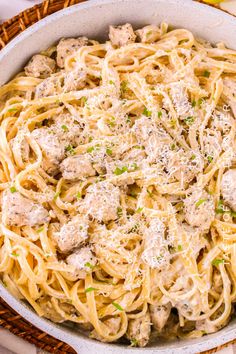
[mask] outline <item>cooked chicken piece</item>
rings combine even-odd
[[[79,215],[76,215],[67,223],[62,226],[59,232],[55,232],[53,235],[53,238],[61,252],[67,252],[71,251],[75,248],[81,246],[88,237],[88,233],[87,233],[89,225],[88,222],[87,218]]]
[[[213,333],[218,331],[222,326],[218,325],[213,324],[215,323],[211,323],[214,322],[208,319],[204,319],[206,320],[197,320],[196,323],[196,330],[200,330],[205,332],[207,334]]]
[[[127,334],[127,338],[132,341],[132,340],[136,340],[135,341],[139,347],[145,347],[148,343],[151,331],[151,321],[149,312],[148,311],[145,315],[139,318],[135,319],[130,319],[128,325]]]
[[[100,182],[95,184],[91,185],[87,188],[87,192],[85,197],[83,205],[81,207],[81,211],[86,213],[93,218],[97,219],[99,221],[108,222],[108,221],[117,219],[117,208],[120,207],[120,193],[119,188],[114,186],[111,182]]]
[[[97,261],[96,257],[93,254],[90,248],[91,247],[84,247],[76,251],[67,257],[67,263],[70,265],[75,266],[76,270],[75,271],[76,276],[81,279],[85,278],[87,273],[92,271],[93,267],[96,265]]]
[[[42,127],[44,128],[35,129],[31,134],[32,136],[36,141],[39,145],[42,150],[44,157],[43,162],[43,166],[42,166],[48,173],[53,174],[57,173],[59,169],[59,165],[65,154],[64,150],[65,146],[60,142],[58,138],[53,131],[52,128],[46,128]]]
[[[115,335],[119,330],[121,322],[121,318],[119,317],[113,317],[109,319],[108,319],[103,322],[104,324],[108,329],[110,335]],[[96,331],[97,330],[93,330],[91,333],[91,338],[93,338],[103,342],[106,342],[106,339],[99,335]]]
[[[78,68],[74,70],[69,72],[61,72],[49,77],[36,86],[35,93],[35,98],[47,97],[62,93],[67,93],[67,92],[80,90],[84,88],[86,84],[86,80],[87,74],[82,68]]]
[[[91,163],[91,159],[86,155],[77,155],[75,156],[68,157],[60,164],[60,169],[62,173],[63,178],[74,181],[80,179],[82,179],[86,177],[94,176],[96,173]]]
[[[202,230],[208,230],[214,218],[215,214],[214,201],[213,197],[204,190],[199,189],[195,189],[184,201],[185,220],[192,226],[198,227]]]
[[[77,50],[83,46],[89,45],[88,44],[88,39],[85,37],[79,37],[77,38],[64,38],[60,40],[57,46],[57,64],[60,68],[64,68],[65,60],[68,56],[70,56],[76,52]]]
[[[145,263],[151,268],[156,268],[160,269],[161,268],[166,267],[169,262],[171,257],[170,253],[168,249],[168,243],[165,239],[165,225],[160,219],[156,218],[150,221],[150,225],[144,231],[144,250],[141,257],[144,263]]]
[[[51,125],[50,129],[57,137],[61,144],[65,147],[69,145],[77,145],[82,142],[80,142],[80,137],[83,130],[83,126],[80,125],[74,118],[71,114],[67,113],[62,113],[62,114],[55,116],[54,121],[55,123]]]
[[[86,79],[87,75],[84,69],[82,68],[77,68],[67,73],[65,73],[64,78],[63,92],[77,91],[82,89],[85,87],[86,83]]]
[[[3,194],[2,205],[2,220],[5,225],[14,226],[32,226],[44,224],[49,221],[49,215],[47,210],[41,205],[23,196],[18,192],[12,192],[9,190],[5,190]]]
[[[140,117],[142,118],[137,119],[134,124],[132,128],[132,130],[136,136],[137,139],[140,144],[144,143],[144,142],[148,141],[148,139],[156,133],[157,133],[158,129],[157,127],[151,119],[147,117],[143,116]]]
[[[36,78],[46,78],[48,77],[56,71],[56,65],[55,60],[43,55],[37,54],[38,55],[34,55],[26,66],[25,68],[25,72],[27,76],[32,76]]]
[[[119,26],[110,26],[109,29],[109,38],[111,42],[112,45],[118,47],[124,46],[135,42],[136,36],[131,25],[131,24],[126,23],[125,25]]]
[[[236,211],[236,169],[229,169],[228,171],[224,173],[222,178],[221,185],[221,192],[224,200],[229,206],[233,211]]]
[[[44,97],[53,96],[61,92],[61,75],[56,74],[56,75],[48,77],[35,87],[35,97],[36,99]]]
[[[159,27],[154,25],[149,25],[135,31],[136,34],[140,42],[145,43],[151,43],[155,42],[159,40],[161,35],[161,31]]]
[[[186,183],[190,182],[203,170],[204,166],[204,161],[201,155],[197,152],[189,150],[190,151],[185,151],[182,149],[175,151],[171,151],[170,152],[171,148],[167,157],[167,163],[166,168],[171,176],[174,176],[178,181]]]
[[[151,322],[156,330],[159,332],[162,330],[167,322],[168,318],[169,318],[172,306],[170,302],[165,305],[151,305],[149,306],[151,319]]]

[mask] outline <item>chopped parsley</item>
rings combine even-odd
[[[111,127],[114,127],[115,125],[115,117],[111,117],[112,118],[108,121],[108,125]]]
[[[209,156],[211,155],[207,156],[207,159],[210,164],[213,160],[213,156]]]
[[[136,338],[132,338],[130,341],[131,345],[131,347],[137,347],[138,345],[138,340]]]
[[[145,148],[142,144],[141,146],[139,145],[135,145],[134,148],[137,149],[145,150]]]
[[[158,118],[161,118],[162,116],[162,112],[160,111],[158,111]]]
[[[69,130],[67,126],[66,125],[62,125],[61,127],[63,131],[64,130],[66,132],[70,131]]]
[[[18,108],[10,108],[9,107],[8,112],[13,112],[18,111]]]
[[[118,207],[117,210],[117,215],[119,218],[122,217],[123,213],[123,211],[121,207]]]
[[[143,207],[139,207],[136,211],[136,213],[141,213],[143,209]]]
[[[79,191],[76,195],[76,197],[77,199],[81,199],[82,196],[80,192]]]
[[[97,290],[97,289],[93,287],[90,287],[85,289],[85,293],[87,293]]]
[[[172,144],[171,144],[170,148],[173,152],[176,148],[176,145],[174,143]]]
[[[126,120],[126,123],[131,123],[131,119],[129,115]]]
[[[39,230],[38,228],[36,232],[39,233],[43,231],[44,229],[43,225],[41,228],[40,226]]]
[[[191,162],[192,161],[196,159],[196,155],[193,154],[190,158]]]
[[[72,145],[69,145],[65,147],[65,151],[69,153],[71,155],[75,155],[75,151]]]
[[[134,171],[138,169],[137,163],[133,163],[131,166],[132,171]]]
[[[225,262],[224,259],[215,259],[212,261],[212,265],[214,266],[218,266],[219,264],[223,264]]]
[[[55,193],[53,200],[55,201],[59,196],[60,194],[60,192],[56,192],[58,193]]]
[[[149,36],[154,32],[151,30],[147,32],[146,35]]]
[[[196,105],[196,100],[193,100],[192,103],[192,107],[195,107]]]
[[[178,251],[182,251],[183,250],[182,245],[178,245],[177,247]]]
[[[207,78],[209,78],[210,74],[211,73],[207,70],[206,69],[203,73],[203,76]]]
[[[15,253],[17,252],[12,252],[11,255],[15,257],[19,257],[19,254]]]
[[[194,117],[192,116],[190,116],[185,119],[184,120],[187,125],[192,125],[194,122]]]
[[[106,148],[106,154],[110,156],[112,155],[112,150],[110,148]]]
[[[122,305],[117,304],[119,303],[113,302],[112,301],[112,305],[117,309],[120,311],[124,311],[124,309],[120,306]]]
[[[92,153],[94,151],[94,147],[91,147],[87,148],[87,153]]]
[[[89,268],[92,269],[95,267],[89,262],[86,262],[84,265],[84,266]]]
[[[128,171],[128,167],[126,166],[122,166],[124,167],[119,168],[121,167],[116,167],[115,171],[114,172],[115,176],[116,174],[117,176],[122,174]]]
[[[151,111],[150,111],[145,107],[143,111],[143,115],[145,115],[147,117],[151,117],[152,113]]]
[[[122,94],[126,92],[128,87],[128,82],[126,81],[122,81],[120,87],[121,92]]]
[[[10,188],[10,192],[13,193],[17,192],[16,188],[13,186],[11,187]]]
[[[109,84],[114,85],[115,85],[114,81],[113,80],[109,80]]]
[[[219,214],[223,214],[227,211],[224,210],[224,206],[223,201],[221,198],[218,203],[218,205],[216,209],[216,213]]]
[[[81,102],[85,105],[87,102],[87,97],[83,96],[82,98],[81,96]]]
[[[205,202],[208,200],[206,199],[199,199],[196,203],[195,205],[196,207],[197,208]]]

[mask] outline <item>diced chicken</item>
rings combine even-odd
[[[97,260],[95,256],[93,254],[90,248],[91,247],[84,247],[76,251],[67,257],[67,263],[75,267],[75,273],[78,278],[83,279],[85,278],[87,273],[92,271],[93,268],[96,264]]]
[[[127,334],[127,338],[132,341],[132,340],[136,342],[139,347],[145,347],[148,343],[151,331],[151,321],[149,312],[148,311],[145,315],[139,318],[135,319],[130,319],[128,325]]]
[[[69,72],[62,72],[49,77],[36,86],[35,93],[35,98],[47,97],[62,93],[67,93],[67,92],[80,90],[84,88],[86,84],[86,80],[87,74],[82,68],[78,68],[74,70]]]
[[[175,177],[178,181],[188,183],[192,181],[194,177],[195,177],[203,170],[204,166],[204,161],[201,155],[197,152],[189,150],[190,151],[183,151],[183,149],[180,149],[176,151],[170,151],[167,157],[167,161],[166,168],[168,171],[169,175]]]
[[[60,40],[57,46],[57,65],[61,68],[63,68],[65,63],[65,59],[69,56],[73,55],[77,50],[83,46],[89,45],[88,44],[88,39],[85,37],[79,37],[77,38],[64,38]]]
[[[161,220],[157,218],[151,220],[150,225],[144,231],[144,250],[141,257],[144,263],[145,263],[151,268],[155,268],[159,269],[165,267],[168,263],[171,257],[170,253],[168,249],[168,243],[165,239],[165,226]]]
[[[156,330],[159,332],[162,330],[167,322],[168,318],[169,318],[172,306],[170,302],[165,305],[150,305],[149,309],[150,309],[151,322]]]
[[[81,133],[83,129],[83,125],[79,124],[70,113],[63,113],[62,114],[55,116],[54,121],[55,123],[51,125],[50,129],[57,137],[61,144],[61,145],[65,146],[72,145],[78,145],[80,140]]]
[[[106,327],[109,332],[109,335],[115,335],[119,330],[121,323],[121,318],[119,317],[113,317],[104,321],[103,323]],[[91,333],[91,337],[100,341],[105,342],[106,342],[106,339],[99,335],[96,331],[97,330],[93,330]]]
[[[74,181],[76,180],[86,178],[84,177],[94,176],[96,173],[91,163],[89,156],[85,155],[77,155],[75,156],[68,157],[60,164],[60,169],[62,173],[63,178]]]
[[[61,92],[61,83],[60,76],[56,74],[56,75],[48,77],[35,87],[35,97],[36,99],[39,98],[51,96],[55,95]]]
[[[64,145],[60,142],[58,138],[54,133],[52,129],[48,128],[38,128],[40,129],[36,129],[31,133],[33,138],[34,138],[39,145],[43,152],[44,157],[43,162],[43,168],[49,173],[53,174],[57,173],[59,168],[59,164],[63,158],[64,156]]]
[[[214,201],[213,197],[203,190],[199,189],[195,189],[184,201],[184,205],[185,217],[186,220],[189,225],[198,227],[202,230],[208,230],[214,218],[215,214],[214,205]]]
[[[36,78],[46,78],[53,74],[56,70],[56,65],[55,60],[52,59],[46,56],[39,54],[35,55],[34,55],[26,66],[25,68],[25,72],[27,76],[32,76]]]
[[[62,226],[59,232],[56,232],[53,234],[53,238],[57,244],[57,245],[61,252],[67,252],[71,251],[75,248],[81,246],[88,237],[88,228],[89,226],[87,218],[84,217],[79,215],[76,215],[67,223]]]
[[[64,78],[63,92],[67,92],[80,90],[84,88],[86,84],[86,79],[87,75],[84,69],[79,67],[74,70],[67,73],[65,73]]]
[[[14,226],[32,226],[44,224],[49,221],[49,215],[47,210],[41,205],[23,196],[18,192],[13,192],[13,193],[9,190],[5,190],[3,194],[2,205],[2,220],[5,225]]]
[[[196,323],[196,330],[200,330],[203,331],[208,334],[211,333],[217,332],[222,326],[218,325],[215,325],[212,320],[206,319],[204,320],[197,320]]]
[[[109,37],[112,45],[118,47],[124,46],[135,42],[136,36],[131,25],[131,24],[126,23],[125,25],[119,26],[110,26],[109,29]]]
[[[224,200],[229,206],[233,211],[236,211],[236,169],[231,169],[229,170],[223,174],[221,185],[221,192]]]
[[[101,222],[101,221],[106,222],[117,219],[117,208],[120,207],[120,193],[119,188],[114,186],[111,182],[99,182],[88,187],[86,195],[84,199],[84,202],[81,208],[81,212],[87,212],[88,215],[96,219]]]
[[[136,31],[135,32],[140,42],[145,43],[151,43],[155,42],[159,40],[161,35],[161,31],[160,28],[154,25],[148,25]]]

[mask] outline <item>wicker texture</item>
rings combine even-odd
[[[54,338],[35,327],[24,319],[10,307],[0,298],[0,325],[14,334],[24,339],[42,349],[51,353],[57,354],[76,353],[70,346]],[[0,50],[16,36],[30,26],[43,18],[64,8],[83,2],[88,0],[46,0],[44,2],[26,10],[18,15],[0,25]],[[236,342],[236,339],[229,343],[215,348],[209,351],[205,351],[203,354],[209,354],[214,353],[228,345]],[[197,1],[203,2],[200,0],[194,0]]]

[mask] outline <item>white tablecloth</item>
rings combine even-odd
[[[43,353],[42,351],[38,350],[32,345],[13,335],[9,332],[5,330],[0,328],[0,342],[2,346],[0,346],[0,354],[36,354]],[[0,0],[0,22],[1,22],[15,15],[26,8],[34,5],[41,2],[43,0]],[[227,8],[227,10],[233,12],[236,16],[236,0],[231,0],[225,2],[222,7]],[[220,354],[236,354],[236,345],[232,345],[218,352]]]

